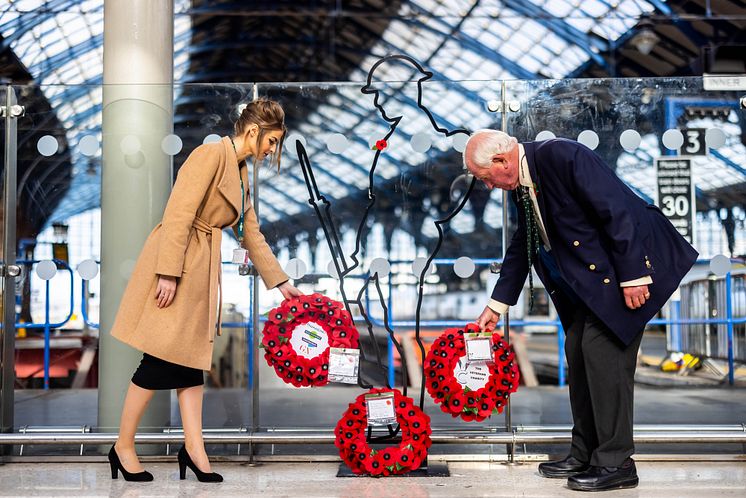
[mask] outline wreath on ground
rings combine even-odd
[[[443,411],[466,421],[483,421],[494,413],[501,413],[509,398],[510,393],[516,392],[519,382],[519,372],[512,347],[504,342],[498,333],[492,333],[493,362],[467,364],[464,333],[480,332],[478,325],[472,323],[463,328],[453,328],[445,330],[434,342],[425,359],[425,376],[428,393]]]
[[[383,476],[404,474],[417,469],[425,461],[431,442],[430,418],[419,407],[415,406],[412,399],[404,395],[397,389],[374,389],[356,398],[355,402],[350,404],[335,428],[335,444],[339,450],[342,459],[355,474],[368,474],[372,476]],[[393,392],[396,418],[401,431],[401,441],[398,446],[392,446],[379,450],[372,448],[366,438],[367,424],[366,394],[386,393]]]
[[[282,302],[280,306],[270,311],[263,329],[263,336],[261,346],[265,351],[264,355],[268,364],[274,368],[278,376],[286,382],[297,387],[322,386],[328,384],[329,348],[358,348],[358,333],[348,312],[341,303],[317,293],[310,295],[298,296]]]

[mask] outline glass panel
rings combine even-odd
[[[745,252],[743,188],[746,181],[745,152],[742,135],[746,114],[739,104],[740,94],[733,92],[708,92],[703,90],[701,78],[655,79],[508,81],[506,99],[520,104],[520,111],[509,115],[508,132],[522,141],[544,140],[553,136],[578,141],[593,149],[639,197],[662,208],[686,236],[693,238],[701,259],[683,280],[680,300],[672,299],[647,328],[643,338],[637,376],[635,424],[694,423],[700,416],[693,414],[674,416],[666,409],[649,407],[666,405],[675,391],[646,387],[652,385],[672,388],[681,385],[681,376],[661,371],[684,371],[686,362],[708,362],[727,372],[727,330],[725,324],[678,325],[669,323],[680,318],[705,319],[724,315],[726,298],[724,279],[715,277],[709,270],[709,259],[718,254],[741,255]],[[565,417],[555,423],[572,423],[570,412],[554,406],[545,410],[531,411],[530,389],[521,389],[513,398],[517,424],[539,424],[553,414]],[[693,191],[691,198],[671,189],[687,183],[670,183],[656,172],[656,159],[682,159],[691,167]],[[523,329],[530,334],[534,351],[540,349],[564,362],[562,335],[528,326]],[[738,415],[728,408],[717,411],[708,411],[707,424],[738,424]],[[741,288],[745,272],[741,266],[734,275],[734,289]],[[694,452],[694,447],[657,447],[656,451]],[[715,390],[705,390],[712,404],[723,402]],[[538,366],[552,364],[555,376],[558,360],[544,358],[537,362]],[[744,334],[744,324],[734,326],[736,339]],[[732,297],[735,306],[743,299],[735,289]],[[671,196],[676,194],[674,209],[668,209]],[[691,219],[694,212],[694,227],[686,223],[687,213]],[[527,299],[524,291],[516,314],[520,317],[520,304]],[[716,380],[702,385],[716,386]],[[638,446],[638,452],[652,450]],[[682,361],[685,353],[693,355]]]
[[[12,358],[12,350],[7,347],[13,344],[10,338],[13,330],[12,323],[6,323],[6,311],[8,305],[14,306],[13,297],[6,294],[5,278],[0,277],[0,406],[0,432],[12,432],[13,396],[13,388],[12,371],[9,365],[6,365],[6,358]],[[6,120],[3,115],[0,119],[0,153],[4,154],[0,167],[0,264],[5,265],[7,261],[5,241],[6,228],[5,203],[5,191],[6,163],[5,159],[6,141]],[[7,86],[0,86],[0,106],[6,107],[7,93]],[[0,448],[0,454],[5,454],[5,448]]]
[[[594,149],[638,195],[649,202],[659,204],[654,161],[660,158],[686,156],[690,160],[695,190],[693,202],[697,220],[694,240],[701,257],[708,259],[717,254],[741,254],[744,241],[737,237],[734,247],[728,247],[725,232],[712,238],[713,226],[707,220],[709,212],[716,207],[735,208],[735,216],[742,215],[742,204],[732,197],[731,193],[746,181],[743,159],[746,149],[740,139],[744,111],[739,106],[739,95],[735,92],[707,92],[703,90],[701,77],[671,79],[567,80],[560,81],[508,82],[508,99],[521,101],[521,112],[511,115],[510,130],[521,140],[534,140],[546,131],[559,138],[566,138],[592,144]],[[622,143],[630,136],[633,147],[625,148]]]
[[[457,208],[467,187],[460,151],[467,134],[453,132],[493,126],[497,116],[487,111],[487,102],[499,96],[498,82],[448,82],[424,80],[421,84],[421,108],[418,104],[417,83],[382,83],[388,79],[410,80],[418,72],[412,64],[388,61],[374,70],[370,91],[363,93],[361,84],[318,85],[259,85],[259,95],[278,99],[285,108],[290,137],[285,147],[282,172],[263,170],[260,186],[262,203],[283,209],[285,216],[275,218],[274,207],[261,212],[263,234],[280,248],[281,261],[295,257],[305,261],[309,272],[295,283],[305,292],[320,292],[336,300],[357,301],[372,265],[379,258],[389,262],[390,272],[380,277],[380,295],[374,283],[369,283],[357,303],[350,304],[360,336],[364,358],[362,368],[364,380],[378,387],[385,386],[391,365],[396,385],[401,390],[403,360],[388,338],[381,299],[386,305],[391,326],[409,364],[409,375],[418,371],[419,363],[414,324],[417,305],[417,280],[412,264],[416,257],[426,257],[435,252],[439,235],[434,221],[445,217]],[[465,208],[443,227],[445,238],[437,254],[435,274],[426,277],[421,313],[423,342],[427,349],[446,327],[474,320],[485,306],[487,281],[493,278],[487,267],[499,252],[502,194],[477,187]],[[362,391],[357,385],[331,384],[320,389],[294,389],[292,393],[262,357],[260,376],[261,425],[285,430],[299,427],[329,429]],[[343,285],[329,274],[336,272],[326,231],[336,230],[343,257],[336,259],[341,269],[348,268]],[[427,392],[423,403],[436,428],[457,427],[458,423],[435,406]],[[301,141],[319,193],[310,194],[295,144]],[[461,279],[454,272],[454,259],[467,256],[476,262],[476,271]],[[418,404],[420,397],[418,383],[413,380],[406,393]],[[366,215],[371,174],[375,200]],[[482,426],[501,427],[503,418],[498,415]],[[476,450],[485,454],[505,449],[486,446]],[[377,160],[377,142],[385,138],[386,142]],[[363,313],[372,320],[372,336],[368,331]],[[322,196],[328,202],[331,216],[327,216]],[[278,302],[262,300],[263,309]],[[272,452],[292,451],[276,445]],[[323,217],[319,218],[313,206],[317,204]],[[334,449],[320,447],[319,451],[334,453]],[[361,226],[359,248],[356,234]],[[308,452],[308,447],[291,450]]]
[[[90,209],[100,206],[100,103],[92,112],[82,97],[100,98],[100,86],[17,86],[18,99],[25,108],[25,115],[18,120],[18,152],[17,217],[18,261],[24,271],[18,282],[16,352],[16,393],[15,414],[16,428],[50,426],[80,431],[82,426],[95,427],[97,423],[97,363],[98,331],[85,323],[81,307],[82,281],[75,271],[78,264],[86,258],[98,261],[100,229]],[[87,295],[89,317],[98,322],[98,277],[90,283],[89,290],[96,298],[93,304]],[[24,454],[42,454],[50,452],[50,447],[25,447]],[[88,134],[95,143],[94,151],[89,155],[81,153]],[[79,450],[66,447],[58,451],[74,454]],[[44,267],[49,265],[49,259],[54,261],[47,274],[44,280]]]
[[[283,151],[281,171],[259,164],[259,214],[263,233],[283,267],[307,268],[295,282],[304,293],[321,292],[335,299],[356,299],[374,259],[384,258],[391,271],[380,279],[380,297],[374,283],[361,298],[361,306],[351,305],[362,340],[364,377],[375,386],[385,385],[391,365],[396,385],[401,386],[403,356],[417,372],[419,350],[413,339],[418,287],[413,262],[434,252],[438,234],[434,221],[452,212],[466,189],[461,156],[458,129],[500,128],[502,114],[489,112],[487,102],[501,99],[502,82],[422,80],[422,108],[418,107],[417,69],[380,66],[369,94],[361,91],[364,83],[258,85],[256,94],[281,101],[290,133]],[[19,321],[33,325],[18,328],[16,426],[64,426],[113,432],[114,427],[99,427],[98,356],[101,273],[119,274],[131,271],[134,261],[116,268],[104,268],[84,287],[77,267],[85,260],[101,260],[102,87],[94,85],[46,86],[17,89],[27,114],[19,120],[18,187],[18,248],[25,271],[19,285]],[[708,155],[692,155],[696,212],[695,244],[702,257],[746,253],[743,225],[744,148],[740,138],[744,116],[734,95],[705,93],[699,78],[666,80],[507,81],[506,103],[516,102],[520,110],[508,116],[508,131],[524,141],[551,134],[591,145],[641,197],[654,202],[659,193],[652,161],[669,156],[679,128],[683,147],[711,144]],[[259,338],[268,312],[281,302],[279,291],[257,288],[229,262],[237,242],[229,230],[222,241],[223,336],[216,338],[212,370],[206,377],[204,424],[206,430],[247,430],[256,408],[260,428],[284,431],[300,428],[331,429],[361,388],[339,384],[299,390],[281,381],[260,352],[254,366],[254,331]],[[445,238],[435,260],[435,273],[426,278],[420,317],[425,348],[446,328],[473,321],[483,309],[496,279],[487,266],[501,255],[502,193],[477,186],[462,211],[443,227]],[[162,174],[169,154],[176,171],[199,144],[231,133],[241,105],[253,99],[254,85],[175,86],[173,134],[137,135],[156,146],[152,155],[128,165],[143,173]],[[528,315],[525,294],[511,312],[515,341],[524,340],[540,384],[558,384],[561,355],[555,311],[536,278],[537,295],[533,314]],[[570,424],[566,390],[522,386],[512,400],[513,425]],[[643,343],[643,353],[659,359],[680,349],[671,338],[722,357],[722,325],[675,329],[659,322],[650,326]],[[709,288],[706,264],[689,275],[678,316],[700,318],[722,309],[722,288]],[[355,252],[360,263],[341,285],[330,273],[331,252],[323,227],[333,227],[339,234],[341,252],[349,265]],[[441,411],[425,394],[425,407],[436,429],[504,428],[504,415],[495,415],[483,424],[465,424]],[[301,141],[320,192],[331,205],[332,218],[319,217],[313,207],[296,146]],[[167,396],[165,422],[141,429],[158,431],[181,425],[176,393]],[[274,445],[259,448],[260,453],[336,453],[331,445],[316,447]],[[505,446],[435,446],[433,452],[504,454]],[[46,282],[35,275],[40,260],[59,259],[57,275],[49,281],[50,300],[46,299]],[[48,302],[50,329],[49,391],[44,391],[43,335]],[[388,305],[390,325],[402,347],[402,355],[388,342],[380,298]],[[387,138],[372,176],[375,203],[365,217],[377,141]],[[251,329],[253,298],[258,297],[259,330]],[[651,411],[636,420],[640,423],[665,423]],[[389,119],[402,116],[394,130],[375,106],[375,97]],[[209,448],[210,453],[235,453],[233,444]],[[464,261],[456,271],[455,260],[468,257],[476,264],[472,274]],[[653,402],[656,395],[642,388],[642,407]],[[713,296],[713,306],[699,306],[696,295]],[[25,453],[44,454],[57,449],[27,446]],[[725,409],[713,423],[736,423]],[[366,329],[362,310],[374,321],[372,340]],[[419,402],[418,384],[411,380],[407,393]],[[538,446],[527,451],[556,452],[556,447]],[[160,203],[160,195],[147,193],[145,202]],[[140,359],[135,362],[118,374],[129,377]],[[116,155],[134,144],[113,144]],[[701,423],[701,419],[683,417],[676,422]],[[674,314],[667,306],[661,316],[664,322]],[[516,213],[510,208],[508,220],[515,227]],[[357,251],[357,233],[362,221],[361,244]],[[697,343],[700,329],[710,334]],[[257,385],[258,406],[251,405]],[[79,448],[65,447],[70,455]]]

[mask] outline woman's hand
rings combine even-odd
[[[175,296],[177,284],[176,277],[170,276],[159,275],[155,296],[157,306],[160,308],[168,307],[173,301]]]
[[[293,297],[301,296],[304,294],[300,290],[295,287],[287,281],[277,287],[285,299],[290,299]]]

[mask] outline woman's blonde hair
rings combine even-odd
[[[281,106],[278,102],[266,98],[262,98],[248,103],[241,113],[234,126],[234,131],[236,136],[243,135],[252,124],[256,124],[259,129],[259,133],[257,137],[257,146],[261,145],[267,131],[279,130],[283,132],[275,151],[271,158],[270,163],[276,161],[278,172],[280,169],[283,143],[287,132],[287,129],[284,123],[285,113]],[[259,160],[258,150],[254,158],[255,166]]]

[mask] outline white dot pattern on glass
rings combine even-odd
[[[95,135],[85,135],[79,140],[78,145],[78,149],[82,155],[89,157],[96,155],[99,149],[99,142]]]
[[[77,272],[83,280],[91,280],[97,276],[99,270],[98,265],[95,260],[91,259],[86,259],[79,264],[77,268]]]
[[[56,138],[50,135],[44,135],[38,140],[37,145],[37,149],[40,154],[47,157],[54,155],[58,150],[59,146],[58,142]]]
[[[600,141],[597,133],[591,130],[583,130],[578,136],[577,141],[592,150],[595,150],[598,146]]]
[[[219,142],[221,138],[220,135],[214,134],[209,134],[204,138],[203,143],[204,144]]]
[[[720,277],[725,276],[731,269],[732,265],[730,259],[726,256],[721,254],[713,257],[710,261],[710,265],[709,267],[711,272]]]
[[[348,148],[349,142],[346,136],[340,133],[333,133],[327,137],[326,145],[329,151],[334,154],[342,154]]]
[[[291,279],[301,279],[306,275],[307,271],[307,267],[306,263],[302,260],[298,258],[291,258],[288,262],[285,268],[285,271]]]
[[[722,129],[716,128],[711,128],[706,130],[705,135],[705,142],[707,147],[715,149],[719,148],[724,146],[726,142],[726,136]]]
[[[428,258],[422,257],[418,257],[413,261],[412,266],[413,271],[414,275],[418,278],[421,276],[427,262]],[[433,274],[435,271],[435,264],[431,263],[428,270],[426,273],[425,278],[429,274]]]
[[[161,143],[161,147],[164,153],[170,156],[174,156],[181,152],[183,145],[183,143],[180,137],[174,134],[170,134],[163,138]]]
[[[459,152],[464,152],[469,136],[464,133],[459,133],[452,136],[452,145],[455,150]]]
[[[410,140],[410,145],[412,149],[416,152],[421,153],[425,153],[431,148],[432,144],[432,137],[428,133],[424,132],[420,132],[412,136]]]
[[[683,135],[680,130],[676,129],[669,129],[664,132],[662,138],[662,142],[664,146],[670,150],[678,150],[683,145],[684,141]]]
[[[37,276],[41,279],[46,281],[50,280],[56,276],[57,272],[57,267],[53,260],[42,260],[37,264],[35,269]]]
[[[457,259],[454,263],[453,269],[455,274],[461,278],[468,278],[474,273],[475,269],[475,264],[471,258],[464,256]]]
[[[339,275],[337,271],[336,266],[334,261],[330,261],[327,266],[327,273],[332,277],[338,280],[339,279]]]
[[[379,278],[382,278],[390,274],[390,264],[387,259],[383,258],[376,258],[371,261],[370,268],[369,270],[371,275],[378,275]]]
[[[140,140],[137,136],[131,135],[125,135],[120,142],[120,148],[123,154],[128,155],[132,155],[138,153],[141,149],[141,144]]]
[[[536,141],[542,141],[556,138],[556,135],[552,132],[547,130],[543,130],[538,133],[535,138]]]
[[[637,149],[640,145],[641,141],[641,137],[639,133],[635,130],[628,129],[621,133],[619,140],[622,147],[628,152],[632,152]]]
[[[301,135],[297,133],[291,133],[286,139],[284,143],[285,150],[289,151],[293,156],[297,157],[297,147],[296,143],[299,142],[303,145],[304,149],[307,146],[306,139]]]

